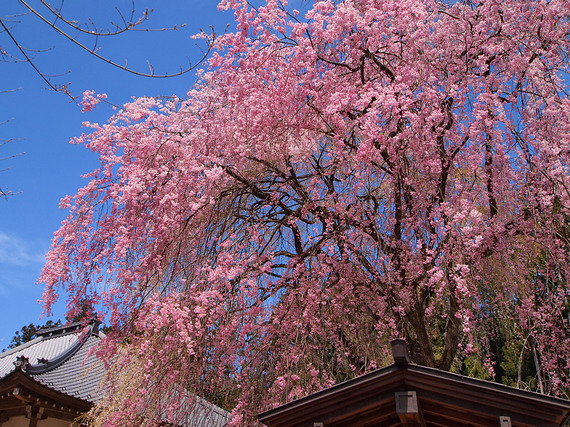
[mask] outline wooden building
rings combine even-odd
[[[318,427],[419,426],[528,427],[570,426],[570,401],[560,399],[422,366],[411,364],[406,344],[403,340],[395,340],[392,344],[394,364],[260,414],[258,419],[269,427]]]
[[[102,398],[104,392],[103,385],[105,366],[91,351],[97,346],[104,335],[99,330],[97,321],[87,326],[80,323],[40,331],[38,338],[13,349],[0,354],[0,427],[64,427],[72,425],[80,426],[81,415],[90,410],[92,406]],[[228,413],[198,397],[191,398],[192,406],[181,426],[202,427],[221,427],[227,423],[229,417]]]

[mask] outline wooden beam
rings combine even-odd
[[[396,412],[400,420],[404,426],[425,427],[425,423],[419,407],[416,391],[407,391],[403,392],[395,392]]]
[[[25,403],[29,404],[34,402],[35,400],[29,395],[24,394],[23,390],[19,387],[15,387],[13,390],[12,395],[17,399]]]

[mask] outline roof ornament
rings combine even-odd
[[[26,371],[27,367],[30,366],[30,363],[28,358],[24,356],[18,356],[14,362],[13,363],[16,367],[17,368],[23,370],[21,371]]]
[[[91,321],[90,322],[90,323],[92,326],[91,334],[96,335],[98,336],[99,332],[99,326],[103,323],[96,317],[98,316],[93,316]]]
[[[407,343],[404,339],[395,339],[390,342],[392,349],[392,353],[395,365],[402,368],[406,367],[411,363],[411,359]]]

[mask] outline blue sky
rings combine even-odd
[[[0,202],[0,350],[8,345],[15,331],[30,322],[38,323],[43,310],[36,301],[41,297],[42,287],[35,284],[41,270],[53,234],[67,213],[58,209],[59,200],[87,183],[80,176],[97,167],[97,158],[84,147],[69,144],[70,138],[82,134],[82,121],[103,122],[113,113],[109,105],[101,104],[92,112],[85,113],[65,95],[46,89],[46,85],[28,63],[0,62],[0,130],[0,140],[17,140],[0,147],[0,186],[19,193]],[[23,15],[24,9],[16,0],[2,2],[0,17],[20,44],[28,49],[37,67],[46,75],[56,75],[50,80],[57,85],[70,84],[70,91],[77,96],[87,89],[107,94],[109,103],[121,105],[138,96],[184,95],[194,82],[194,73],[167,79],[151,79],[132,75],[111,66],[81,50],[31,14]],[[181,30],[161,32],[133,32],[98,40],[99,54],[142,71],[148,71],[147,60],[153,65],[157,73],[164,71],[171,73],[202,56],[200,50],[190,36],[212,25],[217,33],[222,33],[233,18],[232,12],[218,12],[215,0],[191,1],[162,0],[161,2],[135,1],[137,18],[147,8],[156,8],[142,28],[160,28],[186,24]],[[101,2],[75,0],[63,4],[65,18],[82,22],[91,17],[100,27],[109,27],[108,22],[120,20],[113,7],[118,6],[127,16],[131,12],[131,1],[117,0]],[[5,33],[0,33],[0,47],[17,57],[21,57]],[[59,304],[52,319],[63,318],[64,304]],[[40,0],[29,0],[28,4],[41,11]],[[94,39],[82,37],[80,41],[92,47]]]

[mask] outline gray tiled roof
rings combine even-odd
[[[95,355],[88,356],[89,352],[100,342],[101,338],[94,323],[86,327],[76,324],[60,328],[56,328],[40,332],[39,337],[21,346],[0,354],[0,380],[16,369],[15,363],[18,358],[24,357],[28,359],[30,366],[25,371],[30,377],[52,389],[94,404],[101,398],[102,390],[100,386],[104,373],[104,364],[96,359]],[[47,360],[47,364],[41,360]]]
[[[53,389],[92,403],[99,401],[102,396],[101,384],[105,371],[104,364],[96,358],[94,354],[89,355],[89,352],[99,343],[100,339],[98,336],[89,336],[85,342],[74,355],[57,368],[48,371],[44,373],[33,375],[35,379]]]
[[[176,425],[187,427],[223,427],[229,422],[230,414],[226,411],[212,404],[206,400],[197,396],[192,395],[186,391],[181,391],[176,400],[180,401],[180,410],[175,414]],[[162,413],[162,418],[167,419],[166,414]]]
[[[20,346],[0,354],[0,378],[4,377],[16,369],[14,363],[19,356],[26,356],[31,364],[37,364],[39,358],[45,358],[50,360],[61,354],[78,340],[78,334],[70,334],[60,335],[53,337],[39,337]]]

